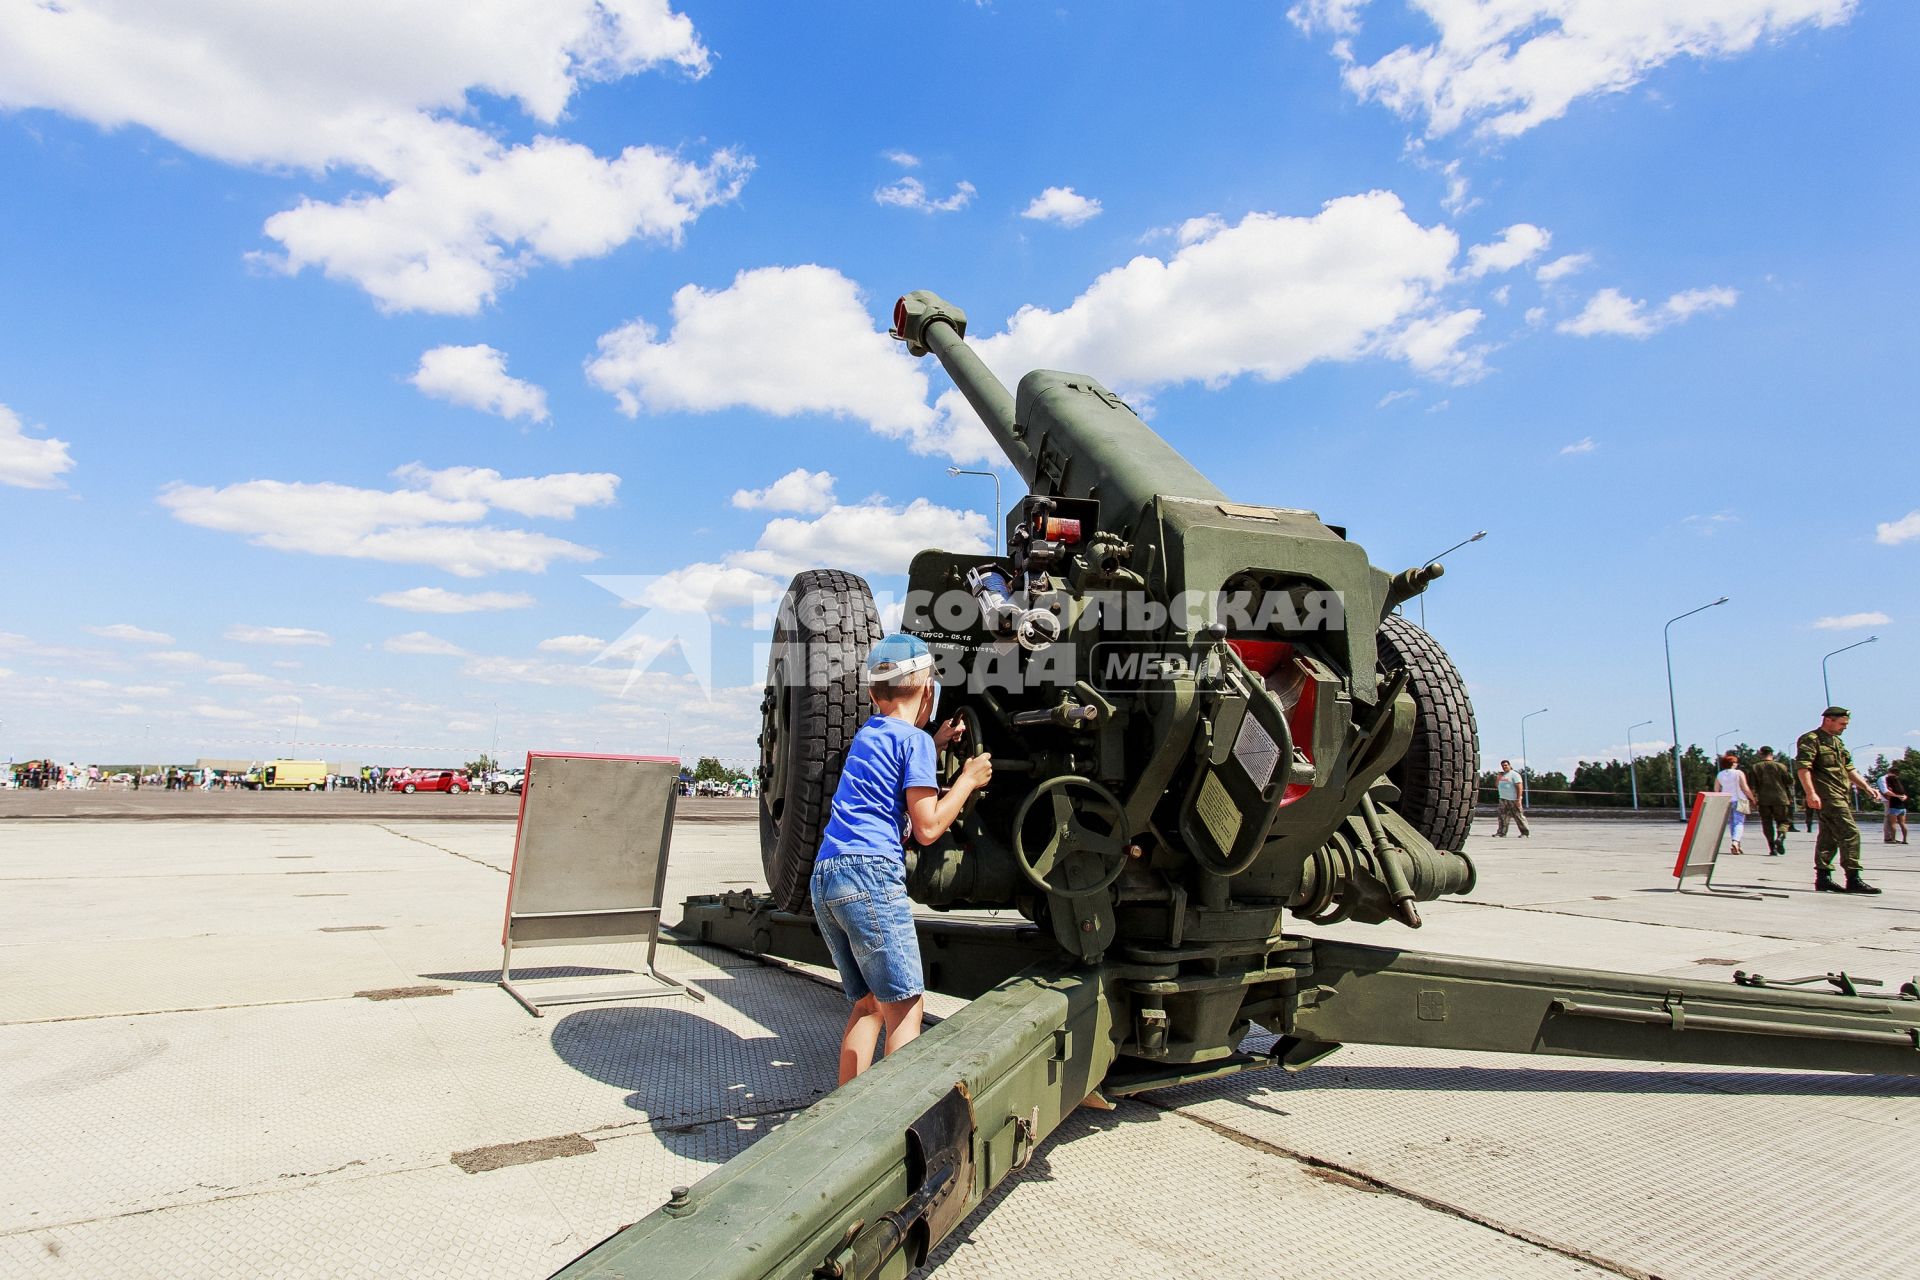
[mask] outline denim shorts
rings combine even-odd
[[[904,882],[904,863],[898,858],[841,853],[816,862],[809,886],[818,924],[849,999],[856,1002],[869,994],[887,1003],[919,997],[925,990],[921,953]]]

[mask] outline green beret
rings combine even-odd
[[[1850,718],[1851,713],[1848,709],[1838,706],[1830,706],[1822,712],[1823,718]]]

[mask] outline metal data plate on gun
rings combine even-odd
[[[1200,770],[1181,814],[1180,835],[1201,863],[1222,875],[1249,863],[1261,850],[1284,795],[1291,761],[1291,741],[1283,708],[1233,650],[1223,645],[1221,688],[1212,702],[1208,719],[1211,735],[1206,767]]]

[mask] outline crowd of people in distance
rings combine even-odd
[[[0,786],[24,790],[89,790],[111,785],[185,792],[257,789],[260,784],[259,770],[218,769],[203,767],[170,766],[115,772],[97,765],[62,764],[51,759],[0,764]],[[328,774],[322,784],[327,791],[343,790],[370,793],[400,790],[407,775],[418,771],[397,767],[365,767],[354,773]],[[491,779],[476,779],[464,770],[456,771],[475,790]]]

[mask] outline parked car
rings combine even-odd
[[[500,770],[491,775],[488,784],[488,788],[493,794],[520,793],[524,790],[525,773],[523,769]]]
[[[406,794],[437,791],[462,794],[472,791],[472,781],[463,773],[447,770],[417,770],[405,773],[396,781],[395,788]]]
[[[256,788],[265,789],[320,791],[325,785],[327,776],[325,762],[278,759],[268,764],[261,770]]]

